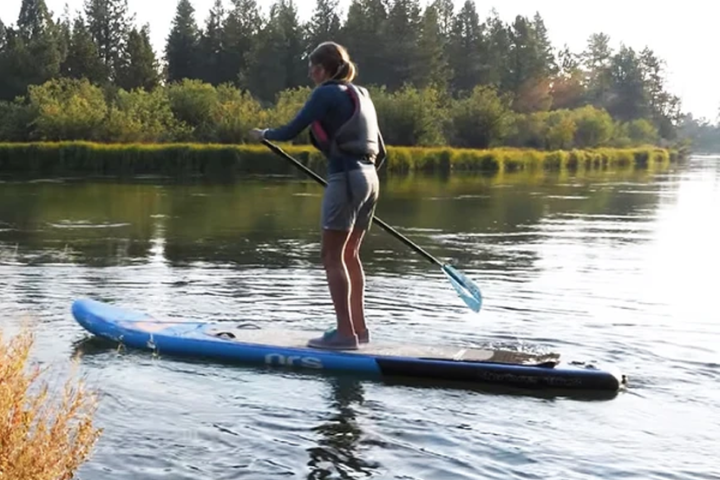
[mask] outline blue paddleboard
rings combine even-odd
[[[579,366],[561,362],[558,354],[540,355],[506,350],[480,349],[446,346],[392,344],[372,342],[354,351],[337,351],[316,349],[306,346],[307,341],[319,333],[290,329],[252,328],[205,322],[160,321],[145,313],[90,299],[79,299],[72,303],[72,313],[77,322],[90,333],[135,348],[156,351],[160,353],[308,369],[344,371],[379,377],[411,377],[537,388],[555,388],[577,390],[617,391],[625,385],[627,379],[620,372],[587,366]]]

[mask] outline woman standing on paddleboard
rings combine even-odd
[[[309,75],[316,86],[307,102],[291,122],[277,129],[252,129],[251,136],[255,139],[286,141],[293,139],[309,126],[313,145],[326,155],[329,160],[327,185],[322,202],[322,247],[321,254],[337,318],[337,328],[307,343],[310,347],[330,349],[357,349],[359,343],[368,343],[369,335],[364,316],[364,297],[365,279],[359,252],[364,235],[370,227],[379,194],[379,181],[376,168],[386,157],[385,146],[379,129],[376,112],[367,90],[352,83],[356,74],[356,69],[345,48],[333,42],[323,42],[311,53],[309,59]]]

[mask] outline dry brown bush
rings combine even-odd
[[[34,342],[34,336],[28,328],[23,328],[22,332],[7,341],[0,329],[0,479],[27,480],[71,480],[78,469],[88,458],[101,432],[93,426],[93,418],[97,404],[95,395],[85,389],[83,382],[71,376],[59,392],[53,392],[45,381],[40,380],[44,370],[37,366],[29,366],[29,355]]]

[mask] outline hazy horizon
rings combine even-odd
[[[720,7],[694,0],[687,1],[680,4],[667,4],[668,8],[661,9],[647,1],[631,1],[609,0],[603,3],[584,3],[560,1],[505,0],[501,3],[475,2],[482,21],[494,7],[505,21],[510,21],[517,15],[531,16],[538,11],[545,21],[554,47],[561,48],[566,44],[577,54],[584,49],[588,38],[592,33],[603,32],[611,37],[613,49],[623,43],[639,51],[647,45],[665,62],[668,75],[668,89],[682,99],[682,112],[688,112],[697,118],[704,117],[714,122],[717,118],[720,105],[720,91],[717,81],[720,76],[720,63],[712,61],[710,56],[704,64],[700,59],[702,47],[720,43],[715,26]],[[162,56],[165,43],[178,0],[156,0],[152,2],[137,0],[128,0],[129,11],[135,14],[138,25],[149,24],[154,48],[158,57]],[[67,4],[71,16],[83,8],[84,0],[45,0],[54,17],[62,16]],[[6,24],[16,23],[22,0],[5,0],[0,5],[0,18]],[[196,12],[197,23],[202,26],[214,0],[191,0]],[[295,0],[301,20],[309,18],[316,0]],[[264,12],[274,0],[258,0]],[[339,0],[344,15],[350,0]],[[465,0],[454,0],[457,10]]]

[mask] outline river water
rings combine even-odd
[[[91,340],[74,321],[68,308],[74,298],[90,297],[146,311],[158,317],[297,326],[322,331],[335,322],[318,256],[319,185],[301,178],[250,177],[219,184],[148,177],[136,179],[4,179],[0,187],[0,308],[3,328],[13,332],[24,319],[33,321],[38,332],[34,359],[62,370],[79,351],[84,380],[101,395],[96,424],[105,430],[92,457],[78,475],[87,480],[156,479],[381,478],[394,479],[588,479],[595,478],[720,479],[720,317],[717,306],[720,260],[720,157],[694,157],[685,164],[658,172],[614,172],[397,178],[384,181],[378,215],[433,254],[456,265],[479,284],[486,300],[480,314],[471,313],[460,301],[439,270],[376,226],[362,250],[368,279],[368,314],[375,338],[422,343],[500,345],[559,352],[568,359],[616,366],[629,376],[628,390],[610,398],[588,399],[497,390],[453,389],[426,384],[406,384],[156,357]]]

